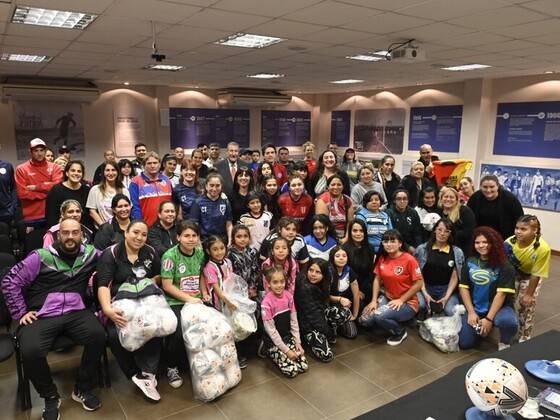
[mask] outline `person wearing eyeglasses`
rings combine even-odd
[[[418,294],[419,304],[419,320],[425,319],[426,312],[431,309],[432,313],[439,313],[444,312],[446,316],[453,316],[453,308],[459,303],[457,288],[460,274],[464,264],[464,255],[461,249],[453,244],[455,231],[453,224],[449,219],[444,218],[436,222],[430,239],[416,248],[414,255],[421,268],[425,283]]]
[[[393,203],[387,211],[387,213],[391,219],[392,226],[399,231],[403,239],[403,248],[406,252],[413,253],[418,245],[422,244],[422,228],[418,214],[409,204],[409,193],[404,189],[397,189],[393,196]]]

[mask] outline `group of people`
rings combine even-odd
[[[411,166],[410,174],[402,178],[394,172],[395,158],[384,155],[379,166],[360,164],[351,148],[340,158],[333,143],[316,158],[313,143],[303,144],[304,160],[292,163],[286,150],[267,143],[260,151],[240,150],[238,143],[228,143],[224,160],[220,158],[220,144],[199,145],[188,159],[180,146],[162,159],[143,144],[135,145],[136,159],[116,162],[112,150],[105,151],[105,161],[97,168],[93,187],[86,180],[83,162],[70,160],[63,169],[45,160],[46,145],[40,138],[30,142],[31,160],[16,168],[14,190],[22,207],[26,231],[45,228],[44,248],[32,252],[2,279],[2,290],[12,317],[20,323],[19,336],[26,373],[45,402],[44,419],[59,418],[60,395],[50,375],[46,356],[57,336],[64,331],[85,349],[72,398],[90,411],[100,408],[100,400],[92,393],[94,376],[106,341],[125,375],[152,401],[160,401],[156,376],[162,360],[166,363],[167,380],[174,389],[183,385],[180,370],[186,359],[182,336],[180,310],[185,303],[211,305],[218,311],[238,309],[223,291],[223,284],[235,273],[248,283],[249,297],[259,304],[256,315],[262,340],[257,354],[271,359],[286,376],[293,377],[309,369],[305,347],[324,363],[332,360],[337,337],[356,338],[359,328],[380,327],[389,334],[387,344],[397,346],[407,337],[406,323],[417,315],[422,320],[427,312],[452,314],[454,305],[462,302],[467,310],[459,337],[460,348],[471,348],[495,326],[500,332],[500,349],[509,345],[517,334],[520,341],[529,339],[541,280],[549,275],[550,247],[542,238],[538,218],[525,214],[515,196],[502,188],[494,175],[483,176],[480,190],[475,192],[471,178],[461,179],[461,189],[436,184],[432,161],[436,159],[429,144],[421,146],[420,159]],[[148,278],[158,285],[179,321],[176,332],[165,338],[153,338],[137,351],[129,352],[119,343],[118,330],[127,324],[123,313],[110,305],[121,285],[138,278]],[[94,286],[102,322],[98,322],[84,302],[88,285]],[[239,367],[246,367],[246,359],[238,347]]]

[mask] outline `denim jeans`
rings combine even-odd
[[[359,322],[364,326],[369,327],[376,324],[385,330],[397,335],[402,332],[405,327],[400,323],[410,320],[415,316],[416,312],[413,308],[406,303],[398,310],[393,309],[386,306],[390,300],[386,296],[382,296],[378,301],[377,309],[381,311],[378,313],[374,312],[368,317],[361,316]]]
[[[500,335],[500,343],[509,344],[515,336],[518,330],[518,320],[514,309],[510,306],[504,306],[499,310],[494,319],[494,326],[499,329]],[[461,316],[462,326],[459,335],[459,347],[462,349],[467,349],[475,347],[481,337],[472,326],[468,325],[468,313],[466,313]],[[479,317],[483,318],[480,314]]]
[[[427,292],[434,300],[438,300],[443,298],[447,292],[448,286],[446,285],[426,285],[425,287]],[[456,292],[451,295],[444,308],[444,312],[446,316],[453,316],[453,309],[455,305],[459,304],[459,298]],[[417,294],[420,304],[420,309],[423,310],[427,308],[428,310],[426,301],[421,291],[420,290]]]

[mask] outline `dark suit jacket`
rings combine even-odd
[[[231,163],[227,158],[220,161],[216,164],[214,166],[217,172],[221,175],[224,180],[223,192],[229,197],[232,195],[233,189],[233,180],[231,176],[231,169],[230,171]],[[236,162],[237,168],[238,170],[242,166],[247,166],[246,163],[238,159]]]

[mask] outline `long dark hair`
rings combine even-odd
[[[435,188],[430,186],[431,187],[427,187],[420,191],[419,198],[417,206],[428,211],[432,211],[433,209],[438,207],[438,201],[437,192]],[[427,193],[433,193],[435,198],[434,204],[431,208],[427,208],[423,202],[424,198]]]
[[[338,162],[338,158],[335,152],[331,150],[327,149],[322,152],[317,161],[317,164],[316,169],[313,175],[313,178],[318,178],[324,174],[325,167],[323,162],[323,158],[326,153],[331,153],[335,156],[335,162],[334,171],[339,173],[340,169]]]
[[[252,170],[245,166],[240,166],[236,172],[233,181],[233,189],[236,193],[237,192],[239,191],[239,187],[238,180],[239,176],[244,175],[245,175],[249,176],[250,180],[248,187],[249,192],[253,190],[254,188],[254,179]]]
[[[338,244],[337,246],[333,247],[329,253],[329,261],[331,274],[332,276],[330,288],[330,293],[334,295],[338,295],[338,283],[340,279],[338,272],[338,267],[336,266],[334,261],[335,255],[338,251],[345,251],[347,258],[347,264],[348,266],[349,258],[348,251]]]
[[[349,264],[356,273],[362,273],[369,269],[373,270],[373,264],[375,253],[372,247],[370,246],[367,235],[367,226],[363,220],[356,218],[349,222],[348,227],[349,240],[342,246],[347,252],[349,259]],[[364,233],[364,238],[360,244],[356,245],[351,237],[352,233],[352,229],[355,224],[360,226]]]
[[[115,181],[115,189],[117,193],[122,193],[124,188],[122,180],[122,175],[119,167],[117,162],[113,160],[104,162],[101,166],[101,179],[99,184],[99,189],[102,195],[102,196],[106,196],[106,180],[104,172],[107,166],[110,165],[116,170],[117,174]]]
[[[316,236],[313,234],[313,225],[317,222],[321,223],[322,225],[326,227],[326,233],[327,237],[331,237],[335,239],[337,238],[335,229],[332,223],[327,215],[323,214],[316,214],[311,217],[310,224],[313,238],[314,237]]]
[[[298,277],[296,283],[297,287],[300,287],[307,283],[314,287],[314,290],[317,290],[318,294],[323,301],[328,302],[330,297],[330,287],[332,280],[329,265],[327,261],[321,258],[312,258],[309,262],[306,267]],[[323,277],[322,281],[320,283],[316,284],[311,283],[308,278],[308,269],[313,265],[317,265],[322,273]]]

